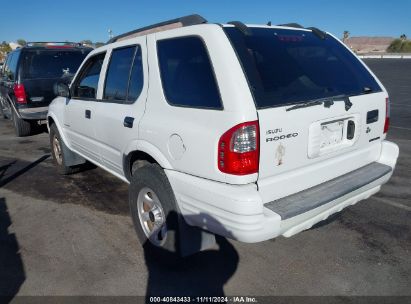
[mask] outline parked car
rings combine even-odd
[[[170,227],[194,227],[245,242],[258,242],[281,236],[289,237],[309,228],[333,214],[376,193],[391,176],[399,153],[398,146],[385,139],[389,124],[389,100],[387,91],[378,79],[356,55],[335,37],[316,28],[304,28],[296,24],[278,26],[248,25],[238,22],[226,24],[210,24],[198,16],[189,16],[130,32],[113,39],[88,55],[70,85],[59,85],[59,95],[49,107],[48,122],[52,152],[59,171],[63,174],[73,173],[86,159],[129,184],[129,204],[135,228],[141,242],[153,248],[159,247],[177,251],[191,240],[174,232],[170,234]],[[168,217],[174,211],[178,217]]]
[[[58,81],[65,81],[70,82],[72,77],[83,60],[92,49],[84,47],[75,43],[45,43],[29,43],[24,47],[16,49],[8,54],[1,74],[0,85],[0,109],[4,117],[12,119],[15,130],[17,136],[26,136],[31,134],[33,126],[39,122],[45,122],[49,103],[56,97],[53,90],[53,85]]]

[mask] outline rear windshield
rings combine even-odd
[[[355,56],[354,56],[339,42],[328,34],[324,40],[309,31],[260,28],[250,28],[252,35],[245,35],[238,28],[228,27],[224,29],[239,57],[255,100],[257,108],[264,108],[303,102],[316,99],[342,95],[351,96],[381,91],[380,87],[372,76]]]
[[[32,50],[25,52],[22,58],[22,79],[47,78],[59,78],[65,76],[73,76],[83,60],[90,51],[89,49],[75,50]]]

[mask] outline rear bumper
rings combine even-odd
[[[18,110],[19,114],[22,119],[31,120],[46,120],[47,116],[48,108],[48,106],[44,107],[40,107],[26,108],[19,108]]]
[[[388,181],[395,166],[399,151],[398,146],[388,141],[383,141],[380,156],[376,163],[366,166],[339,178],[273,202],[264,202],[255,184],[241,185],[231,185],[212,181],[169,170],[165,170],[174,191],[180,210],[188,224],[200,227],[211,232],[241,241],[250,243],[262,241],[282,235],[288,237],[309,228],[333,214],[361,200],[366,199],[380,190],[381,185]],[[333,184],[340,191],[334,195],[329,195],[326,190]],[[323,195],[317,196],[322,191]],[[358,183],[354,182],[359,179]]]

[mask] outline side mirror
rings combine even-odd
[[[54,94],[57,96],[68,98],[70,98],[70,90],[67,84],[60,82],[59,82],[54,85]]]

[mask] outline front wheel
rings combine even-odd
[[[129,189],[129,203],[131,214],[135,229],[141,244],[147,250],[165,254],[173,254],[180,255],[179,232],[179,213],[176,207],[175,197],[170,184],[162,168],[156,164],[148,164],[139,168],[133,173]]]
[[[76,167],[67,166],[66,164],[64,150],[63,148],[64,144],[61,137],[55,124],[50,125],[50,143],[53,159],[57,167],[59,173],[63,175],[66,175],[74,173],[78,171],[78,168]]]

